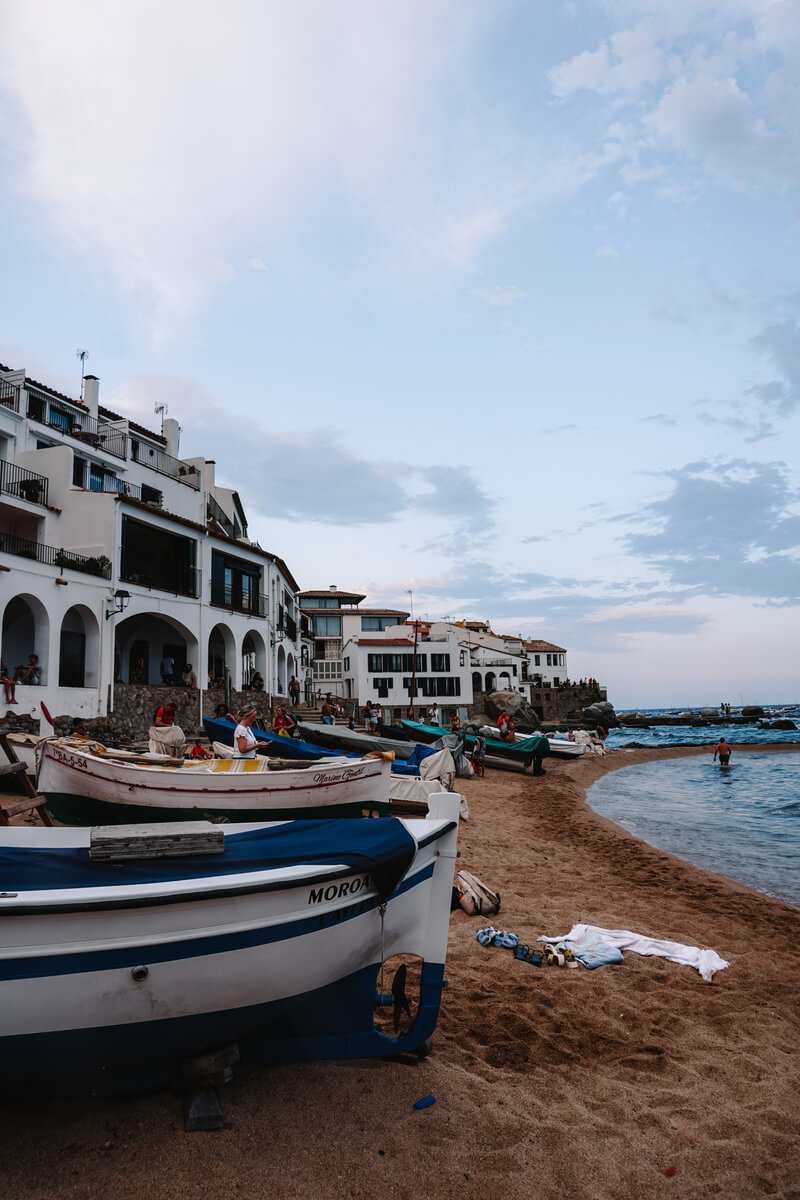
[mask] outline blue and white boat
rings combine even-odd
[[[90,856],[91,829],[1,828],[0,833],[0,1057],[4,1085],[71,1093],[117,1092],[169,1083],[178,1076],[182,1059],[236,1042],[242,1056],[261,1062],[390,1055],[422,1046],[434,1031],[440,1006],[457,840],[459,796],[445,792],[430,798],[428,819],[324,820],[221,827],[224,852],[197,858],[100,861]],[[418,968],[408,1027],[384,1032],[376,1022],[376,1001],[383,999],[399,956]]]

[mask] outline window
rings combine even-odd
[[[431,670],[435,672],[442,672],[450,670],[450,654],[431,654]]]
[[[414,656],[410,654],[374,654],[368,654],[368,664],[367,668],[369,673],[384,671],[400,672],[406,670],[412,670],[412,661]],[[427,669],[427,655],[416,655],[416,671],[423,671]]]
[[[361,616],[361,631],[382,631],[399,623],[397,617],[378,616]]]
[[[104,471],[102,467],[94,463],[90,464],[89,481],[89,489],[93,491],[100,492],[104,491]]]
[[[344,669],[345,671],[349,671],[350,667],[350,661],[349,657],[345,657],[344,660]]]
[[[80,488],[84,488],[85,484],[85,476],[87,463],[84,459],[78,456],[74,456],[73,461],[73,467],[72,480],[73,486]]]
[[[142,501],[159,507],[161,506],[163,497],[160,491],[145,484],[142,484],[141,491],[141,497]]]
[[[300,607],[306,609],[338,609],[340,605],[338,598],[327,596],[325,597],[300,597]]]
[[[418,677],[416,681],[416,692],[424,697],[451,696],[460,696],[460,679],[451,677],[447,678]],[[405,690],[410,692],[411,678],[403,680]]]
[[[314,616],[313,620],[314,634],[316,638],[335,637],[341,637],[341,617],[337,616]]]
[[[259,566],[246,560],[238,559],[215,550],[212,553],[211,591],[211,603],[216,606],[228,608],[234,611],[263,616],[266,610],[260,595],[261,571]]]
[[[539,666],[541,665],[540,661],[541,657],[540,654],[535,654],[534,657],[534,664],[535,666]]]
[[[49,415],[49,423],[51,427],[67,432],[71,424],[70,414],[63,410],[51,404]]]
[[[552,660],[553,657],[549,652],[546,656],[546,664],[547,666],[551,666],[553,665]]]
[[[394,686],[394,682],[393,677],[373,677],[373,687],[379,690],[383,689],[386,692]]]
[[[517,676],[517,667],[516,665],[512,665],[512,670],[514,678],[515,677]]]

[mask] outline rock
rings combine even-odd
[[[616,714],[613,705],[607,701],[599,701],[583,709],[582,715],[585,722],[595,725],[600,724],[607,730],[611,728],[617,728],[622,725]]]
[[[505,710],[512,717],[519,732],[526,732],[538,730],[540,725],[539,719],[527,700],[518,692],[511,690],[504,690],[490,693],[485,698],[486,711],[489,718],[488,724],[495,725],[500,714]]]
[[[706,720],[716,721],[721,715],[718,709],[714,708],[702,708],[700,714],[700,716]]]
[[[754,718],[765,716],[765,711],[762,706],[754,705],[742,707],[742,716]]]
[[[791,720],[787,718],[782,718],[769,721],[765,721],[761,723],[760,727],[765,729],[780,730],[797,730],[798,726]]]

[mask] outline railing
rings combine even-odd
[[[163,498],[160,493],[155,496],[145,496],[143,487],[113,476],[108,475],[101,480],[90,477],[88,490],[93,492],[112,493],[125,497],[129,497],[157,508],[163,508]],[[146,489],[150,492],[154,489]]]
[[[230,587],[211,587],[211,605],[255,616],[263,617],[267,616],[267,595],[260,593],[234,593]]]
[[[297,625],[294,619],[285,613],[281,627],[284,631],[289,639],[293,641],[297,641]]]
[[[206,499],[206,510],[207,520],[214,520],[219,524],[228,536],[235,537],[235,527],[233,523],[212,495],[207,492]]]
[[[182,462],[158,448],[131,438],[131,456],[134,461],[159,473],[171,477],[196,490],[200,489],[200,473],[196,467]]]
[[[48,503],[48,488],[49,482],[47,478],[4,460],[0,460],[0,491],[5,493],[46,507]]]
[[[486,659],[481,661],[470,659],[470,666],[477,667],[498,667],[500,666],[509,667],[514,665],[513,660],[495,659]]]
[[[120,572],[120,579],[146,588],[150,590],[157,590],[179,595],[195,598],[200,597],[200,570],[192,568],[177,568],[171,576],[163,572],[156,574],[146,570],[140,570],[135,567],[127,566],[123,563]]]
[[[0,532],[0,551],[37,561],[61,569],[69,569],[107,579],[111,579],[111,562],[106,556],[89,557],[67,550],[52,547],[12,534]]]
[[[9,409],[15,412],[19,412],[19,387],[8,382],[0,380],[0,405]]]

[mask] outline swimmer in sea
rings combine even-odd
[[[730,746],[726,743],[724,738],[721,737],[718,744],[716,745],[714,753],[714,762],[719,754],[720,766],[727,766],[729,763],[731,752]]]

